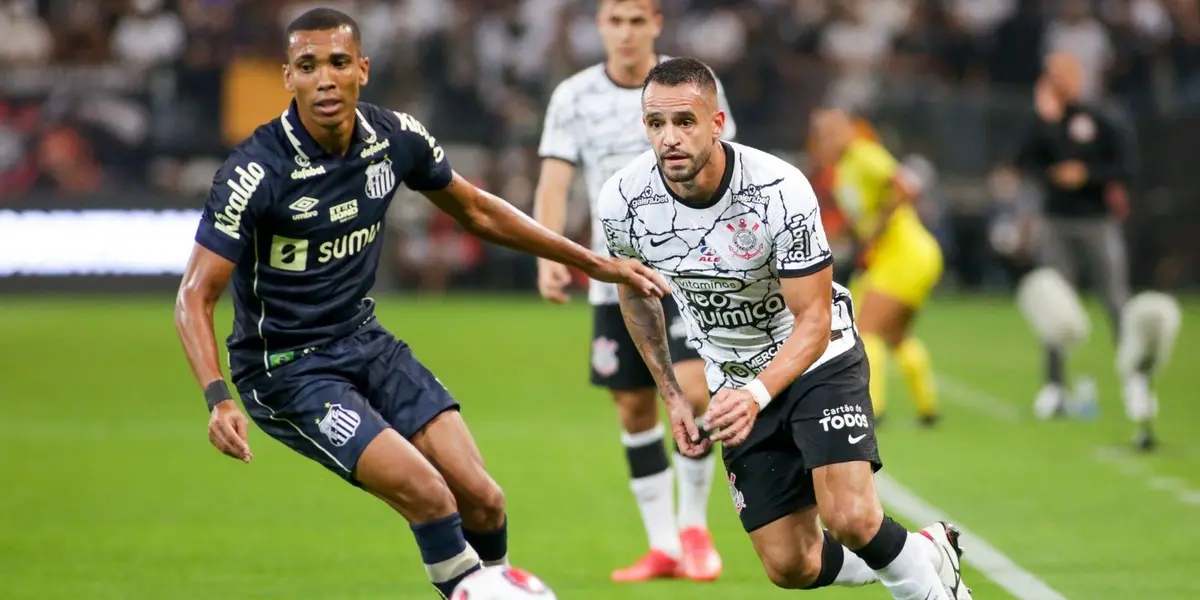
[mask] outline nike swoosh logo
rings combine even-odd
[[[848,436],[848,442],[851,444],[856,444],[866,437],[866,433],[858,436],[854,436],[852,435]]]
[[[650,245],[653,247],[657,247],[669,241],[672,237],[663,237],[659,238],[654,238],[650,239]]]

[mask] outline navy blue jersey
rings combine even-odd
[[[280,118],[261,126],[234,150],[217,173],[196,234],[196,242],[237,264],[232,279],[235,314],[233,330],[227,341],[233,378],[273,368],[295,358],[305,350],[343,337],[373,317],[373,302],[365,297],[375,280],[385,225],[385,215],[399,182],[414,190],[435,190],[447,187],[453,174],[441,147],[414,117],[359,102],[352,144],[344,157],[327,154],[299,123],[294,102]]]

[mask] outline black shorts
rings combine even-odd
[[[657,387],[653,377],[626,328],[619,304],[593,305],[593,331],[590,356],[592,384],[614,390],[631,390]],[[686,329],[682,320],[676,303],[668,297],[663,299],[663,309],[667,323],[669,351],[673,362],[701,358],[696,350],[688,344]]]
[[[416,359],[409,346],[396,338],[376,321],[363,326],[352,335],[320,348],[292,362],[271,369],[270,374],[258,373],[239,380],[236,384],[247,411],[256,424],[270,436],[356,485],[354,474],[356,463],[368,444],[385,429],[394,429],[408,440],[442,412],[459,409],[459,405],[436,377]]]
[[[735,447],[722,448],[733,503],[745,530],[749,532],[816,503],[811,470],[822,466],[851,461],[868,461],[876,472],[882,467],[875,435],[872,403],[869,394],[869,366],[860,339],[852,348],[800,378],[768,405],[759,416],[747,440]]]

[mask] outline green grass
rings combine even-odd
[[[203,404],[173,333],[170,296],[134,299],[0,299],[0,597],[7,599],[327,598],[331,599],[431,598],[408,526],[388,509],[255,430],[250,433],[256,461],[248,466],[220,456],[207,444]],[[1130,435],[1117,392],[1107,330],[1097,310],[1093,340],[1072,359],[1073,370],[1093,373],[1102,389],[1102,413],[1095,421],[1041,423],[1029,418],[1029,406],[1040,381],[1041,355],[1009,300],[943,297],[917,325],[942,376],[958,385],[944,399],[946,420],[935,432],[916,428],[900,378],[892,378],[891,420],[880,431],[886,471],[1071,599],[1200,598],[1193,571],[1199,560],[1200,505],[1182,502],[1162,477],[1200,491],[1200,405],[1194,398],[1200,361],[1200,303],[1188,301],[1175,359],[1159,383],[1164,448],[1153,457],[1123,456],[1125,471],[1095,459],[1098,447],[1124,448]],[[463,299],[428,301],[381,298],[381,320],[407,341],[459,398],[488,463],[509,498],[513,560],[546,578],[562,599],[795,598],[769,585],[734,514],[719,474],[711,502],[711,521],[726,562],[725,575],[715,584],[660,583],[620,588],[606,582],[610,570],[634,559],[644,548],[644,536],[628,487],[613,411],[603,392],[586,385],[589,317],[585,306],[553,307],[533,300]],[[971,568],[965,575],[980,600],[1011,597]],[[887,598],[885,590],[876,588],[822,591],[820,598]],[[994,415],[959,401],[1010,406]],[[226,306],[219,317],[222,340],[230,318]]]

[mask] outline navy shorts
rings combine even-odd
[[[459,405],[434,374],[419,362],[408,345],[396,338],[377,322],[371,322],[349,336],[319,348],[297,360],[271,369],[269,374],[257,373],[235,382],[248,414],[267,434],[299,453],[318,462],[348,481],[358,485],[353,473],[358,460],[368,444],[385,429],[392,428],[408,440],[443,411],[458,410]]]

